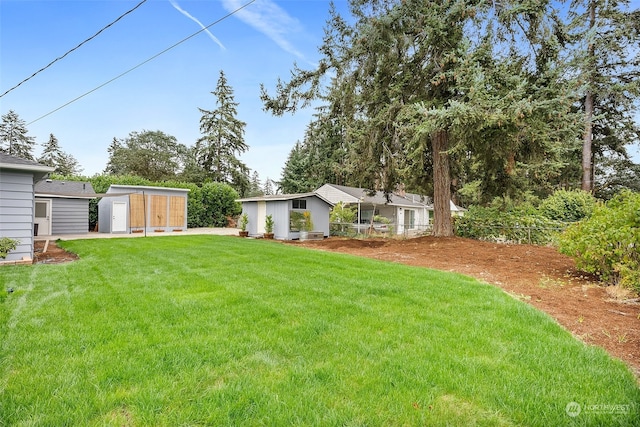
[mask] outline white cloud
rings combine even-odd
[[[299,51],[295,47],[289,40],[294,34],[302,29],[300,22],[295,18],[291,16],[284,10],[271,0],[256,0],[255,2],[238,11],[234,16],[268,37],[282,49],[287,52],[301,59],[305,59],[304,55]],[[223,0],[222,2],[224,7],[227,11],[232,12],[246,4],[247,0]]]
[[[168,0],[174,8],[185,16],[197,23],[209,36],[215,43],[219,45],[222,50],[226,49],[224,45],[220,41],[220,40],[213,35],[201,22],[179,6],[176,1],[172,0]]]

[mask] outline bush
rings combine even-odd
[[[463,216],[454,218],[454,228],[457,236],[490,241],[544,245],[553,243],[557,240],[558,232],[564,229],[565,224],[559,221],[552,220],[542,215],[528,204],[505,211],[492,207],[471,206]]]
[[[211,227],[227,227],[227,216],[238,216],[241,212],[241,205],[235,201],[239,197],[237,192],[229,185],[220,183],[206,183],[201,186],[202,202],[201,221],[200,226]]]
[[[559,190],[546,199],[540,204],[539,209],[540,213],[549,219],[568,222],[576,222],[589,217],[592,213],[596,203],[595,197],[589,193],[581,190]]]
[[[573,225],[564,232],[560,239],[560,251],[575,258],[577,266],[581,270],[598,275],[602,280],[628,287],[640,293],[640,194],[629,191],[623,191],[605,204],[600,204],[596,206],[590,218]]]
[[[9,252],[16,249],[19,243],[20,243],[19,240],[12,239],[7,237],[4,237],[0,238],[0,259],[2,259],[6,258]]]

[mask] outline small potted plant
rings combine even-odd
[[[264,238],[267,239],[273,239],[274,237],[273,229],[274,225],[274,221],[272,217],[272,215],[267,215],[265,221],[265,229]]]
[[[249,216],[245,213],[244,212],[240,218],[239,224],[240,226],[240,231],[239,233],[240,237],[248,237],[249,233],[246,229],[247,225],[249,221],[248,217]]]

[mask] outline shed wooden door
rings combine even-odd
[[[129,197],[129,204],[130,226],[133,228],[140,228],[145,227],[146,223],[146,213],[144,197],[142,194],[131,194]]]
[[[161,195],[152,195],[150,197],[151,201],[150,206],[150,221],[152,227],[163,227],[167,226],[167,196]]]
[[[169,227],[183,227],[185,224],[185,204],[186,200],[185,197],[179,196],[170,196]]]

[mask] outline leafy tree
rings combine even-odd
[[[209,179],[218,182],[232,184],[242,196],[249,190],[249,168],[236,157],[249,149],[244,140],[244,129],[247,124],[237,118],[237,104],[234,100],[233,89],[228,84],[225,73],[221,70],[216,88],[212,93],[216,98],[216,109],[210,110],[199,109],[202,114],[200,121],[200,131],[203,135],[196,143],[195,150],[198,163],[205,171]]]
[[[33,153],[35,143],[35,139],[27,135],[28,131],[25,123],[12,109],[8,113],[2,116],[2,121],[0,124],[0,151],[12,155],[29,160],[34,160]]]
[[[170,179],[175,179],[182,169],[184,156],[187,150],[185,146],[177,142],[176,138],[159,131],[144,131],[140,132],[131,132],[127,138],[122,141],[114,139],[108,149],[109,159],[105,172],[113,174],[126,174],[135,175],[153,181],[158,181]]]
[[[574,63],[584,87],[583,95],[580,103],[584,116],[582,158],[582,190],[593,191],[593,161],[604,160],[603,153],[608,150],[618,153],[626,157],[626,144],[640,142],[640,128],[634,117],[637,111],[637,102],[640,92],[640,9],[631,10],[630,0],[575,0],[571,1],[569,32],[572,43],[570,47],[574,55]]]
[[[61,150],[57,138],[52,133],[47,143],[43,145],[43,150],[42,155],[38,158],[38,162],[55,168],[54,173],[64,176],[69,176],[78,175],[82,170],[77,160],[71,155]]]

